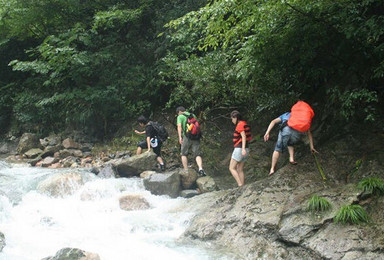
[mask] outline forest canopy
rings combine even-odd
[[[236,108],[246,111],[252,120],[263,114],[273,114],[286,111],[298,99],[308,100],[321,113],[323,120],[330,122],[339,121],[353,123],[364,121],[382,124],[378,119],[383,112],[384,46],[384,2],[379,0],[328,0],[320,1],[298,0],[227,0],[223,1],[187,0],[85,0],[0,0],[0,99],[2,131],[25,131],[48,132],[66,129],[84,129],[97,136],[106,136],[122,125],[125,121],[142,113],[184,105],[194,111],[208,114],[220,108]]]

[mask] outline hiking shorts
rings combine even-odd
[[[200,140],[192,140],[184,136],[183,138],[183,142],[181,146],[181,155],[184,156],[188,156],[188,152],[190,148],[192,149],[192,153],[194,157],[199,156],[201,156],[200,144]]]
[[[238,147],[235,147],[233,151],[232,156],[231,158],[238,162],[245,162],[248,157],[249,153],[249,148],[246,148],[246,152],[248,153],[244,156],[242,154],[242,148]]]
[[[161,148],[162,144],[160,141],[156,147],[150,147],[152,148],[154,153],[159,157],[161,157]],[[146,140],[143,140],[139,142],[137,146],[142,148],[143,150],[148,149],[147,142]]]
[[[298,143],[303,135],[304,134],[288,126],[287,126],[285,127],[279,131],[278,139],[274,150],[279,152],[282,153],[287,149],[287,146],[292,146]]]

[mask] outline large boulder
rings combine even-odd
[[[175,171],[167,173],[159,173],[153,174],[143,180],[145,188],[155,195],[167,195],[173,198],[174,198],[178,197],[181,189],[180,182],[180,174],[179,176],[178,170]]]
[[[189,189],[196,184],[196,179],[197,181],[198,175],[197,173],[194,169],[190,169],[186,170],[182,169],[179,173],[181,177],[181,184],[183,189]]]
[[[50,176],[38,184],[37,189],[39,192],[55,197],[62,197],[73,194],[76,191],[86,182],[82,174],[78,173],[61,173]]]
[[[211,192],[214,191],[218,190],[218,188],[213,178],[208,176],[206,176],[197,179],[196,183],[201,193]]]
[[[114,167],[115,168],[118,175],[122,177],[128,177],[139,176],[140,173],[147,170],[151,170],[155,166],[156,160],[155,160],[157,156],[155,153],[151,152],[145,152],[141,154],[133,156],[126,159],[122,159],[112,160],[111,163]]]
[[[100,260],[100,259],[99,255],[95,253],[87,252],[83,250],[75,248],[63,248],[56,253],[55,256],[52,256],[41,259],[44,260]]]
[[[147,200],[143,197],[139,195],[126,195],[119,198],[119,204],[121,209],[124,210],[128,211],[137,210],[142,210],[149,209],[150,207],[150,205]]]
[[[79,149],[80,147],[81,146],[72,139],[71,138],[67,138],[62,141],[62,146],[66,149]]]
[[[17,153],[20,154],[22,154],[29,150],[33,148],[40,148],[41,146],[39,139],[37,136],[37,135],[30,133],[24,133],[20,139],[19,142],[17,149]]]

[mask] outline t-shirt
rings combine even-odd
[[[182,128],[182,134],[185,135],[186,131],[187,117],[188,119],[188,117],[191,113],[185,111],[183,114],[179,115],[178,114],[177,121],[177,125],[180,124],[181,124]],[[193,114],[194,118],[196,118],[196,119],[198,118],[194,115]]]
[[[149,124],[150,125],[146,125],[145,128],[145,133],[146,137],[148,137],[153,138],[157,136],[157,133],[153,126]]]
[[[281,119],[280,125],[285,123],[289,119],[291,114],[290,112],[287,112],[278,117]]]

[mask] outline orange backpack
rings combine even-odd
[[[312,118],[314,117],[314,112],[310,105],[303,101],[298,101],[291,109],[291,114],[289,119],[287,123],[289,127],[301,132],[305,132],[309,130],[311,125]]]

